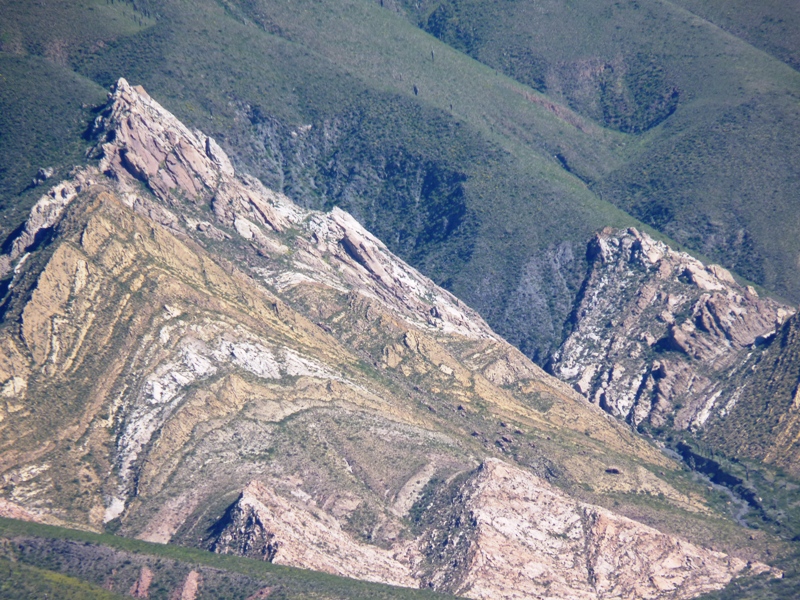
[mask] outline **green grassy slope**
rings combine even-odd
[[[4,16],[1,41],[4,60],[37,60],[62,78],[108,87],[119,75],[141,84],[180,119],[217,137],[243,168],[309,207],[343,206],[388,243],[391,249],[479,310],[499,333],[540,361],[556,343],[583,273],[584,240],[602,226],[647,223],[692,249],[789,298],[800,297],[796,258],[800,253],[795,210],[799,75],[785,64],[676,5],[664,2],[479,2],[471,0],[408,3],[412,22],[374,1],[205,0],[187,5],[177,0],[159,3],[89,0],[30,5],[0,0]],[[22,142],[15,172],[1,175],[4,206],[28,206],[38,190],[14,197],[42,164],[69,165],[78,152],[66,152],[66,135],[38,154]],[[98,88],[51,95],[58,109],[31,100],[32,92],[10,92],[3,107],[9,123],[35,108],[37,119],[62,113],[87,125],[91,112],[74,106],[97,103]],[[31,88],[23,72],[7,70],[14,89]],[[8,125],[9,137],[21,137],[25,126]],[[4,220],[10,230],[22,217],[17,211]],[[419,22],[439,39],[415,26]]]
[[[672,0],[673,4],[680,6],[709,21],[760,49],[782,60],[797,70],[800,70],[800,4],[781,0],[760,0],[756,2],[745,0]]]
[[[238,164],[305,205],[321,208],[337,204],[352,212],[402,256],[481,310],[496,328],[531,355],[544,354],[555,343],[582,273],[583,242],[594,230],[607,224],[625,225],[637,222],[591,192],[580,179],[563,169],[557,155],[586,177],[603,175],[620,163],[624,136],[598,128],[566,110],[554,106],[528,88],[447,47],[398,16],[368,1],[311,3],[247,2],[220,4],[210,1],[194,3],[190,12],[178,1],[159,4],[157,15],[133,19],[138,29],[101,43],[74,44],[81,49],[68,55],[67,67],[105,87],[121,75],[144,86],[183,121],[214,134],[238,160]],[[77,6],[63,20],[98,19],[102,13]],[[20,46],[36,50],[35,42],[23,39]]]
[[[100,86],[46,60],[35,56],[17,56],[0,52],[0,210],[3,216],[0,220],[0,238],[5,238],[12,229],[27,217],[27,210],[43,191],[42,187],[30,190],[31,181],[39,168],[60,167],[54,177],[63,176],[70,167],[84,160],[85,144],[82,137],[92,117],[91,106],[105,101],[106,93]]]
[[[698,597],[697,600],[794,600],[800,596],[800,577],[795,573],[790,573],[779,579],[763,576],[755,578],[744,578],[731,583],[725,589]]]
[[[610,174],[592,178],[588,183],[599,195],[689,247],[790,298],[798,298],[797,258],[800,248],[795,232],[800,223],[795,207],[797,203],[800,75],[786,64],[721,28],[740,33],[767,51],[768,42],[783,45],[774,53],[788,62],[796,45],[793,35],[782,39],[780,32],[758,28],[756,15],[782,29],[797,21],[797,8],[789,3],[667,2],[658,1],[510,2],[486,3],[475,0],[445,0],[437,2],[405,3],[411,19],[447,43],[567,104],[603,127],[629,133],[626,160]],[[705,20],[678,5],[683,5],[712,20]]]
[[[287,599],[292,598],[346,599],[355,598],[385,599],[396,598],[445,598],[449,596],[428,591],[403,588],[348,579],[322,573],[277,565],[267,562],[170,545],[160,545],[104,534],[98,534],[0,518],[0,594],[4,598],[48,597],[69,599],[76,598],[110,599],[121,597],[98,586],[102,586],[126,595],[138,577],[143,566],[149,568],[154,575],[149,591],[149,598],[168,598],[193,569],[202,576],[197,598],[247,598],[265,588],[271,588],[271,593],[259,597]]]
[[[106,90],[97,84],[75,73],[70,67],[79,56],[93,52],[121,37],[129,36],[154,22],[128,3],[99,0],[20,2],[5,0],[0,2],[0,105],[0,212],[0,239],[4,237],[25,218],[27,211],[43,190],[27,188],[39,168],[56,167],[55,177],[63,176],[70,167],[83,161],[84,144],[81,139],[93,117],[91,108],[105,102]]]
[[[45,598],[57,600],[111,600],[123,598],[124,596],[113,593],[79,579],[44,569],[40,569],[16,562],[0,558],[0,597],[9,600],[26,600],[32,598]]]

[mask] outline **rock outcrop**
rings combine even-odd
[[[499,460],[490,459],[458,493],[464,523],[471,523],[470,542],[463,555],[453,562],[461,565],[460,587],[451,591],[472,598],[578,598],[590,600],[609,598],[689,598],[719,588],[746,568],[755,574],[770,570],[765,564],[753,564],[690,544],[599,507],[575,501],[541,479]]]
[[[13,241],[9,253],[0,257],[0,277],[7,275],[11,268],[13,263],[23,257],[28,249],[32,248],[43,235],[58,222],[65,208],[77,194],[85,183],[80,175],[71,181],[64,181],[50,189],[47,194],[43,195],[33,207],[23,229]]]
[[[612,598],[690,598],[721,587],[740,573],[758,574],[771,571],[764,563],[751,563],[691,544],[596,506],[578,502],[531,473],[497,459],[488,459],[451,493],[445,510],[417,540],[399,542],[388,550],[357,542],[343,532],[335,518],[300,498],[285,499],[260,482],[251,482],[218,526],[210,547],[217,552],[231,553],[368,580],[418,587],[429,586],[469,598],[579,598],[589,600]]]
[[[594,237],[588,248],[589,270],[568,325],[569,335],[550,361],[549,370],[603,409],[635,426],[645,422],[657,427],[667,425],[680,429],[701,429],[711,415],[725,409],[720,399],[727,381],[742,365],[754,348],[771,336],[794,311],[770,298],[761,298],[753,288],[739,285],[728,271],[716,265],[707,266],[685,253],[678,252],[634,229],[622,231],[605,230]]]
[[[462,592],[473,597],[553,597],[548,587],[577,597],[686,598],[721,586],[745,569],[737,555],[754,555],[745,533],[731,524],[724,537],[729,556],[699,547],[716,537],[708,515],[720,517],[678,465],[560,381],[548,375],[494,333],[474,311],[405,264],[345,212],[308,212],[250,177],[238,175],[217,143],[201,133],[188,130],[149,96],[121,79],[95,126],[97,163],[81,168],[44,198],[5,259],[10,292],[3,301],[0,336],[0,471],[6,500],[34,514],[98,530],[108,527],[147,540],[201,546],[376,581]],[[449,509],[428,500],[454,485],[457,499]],[[187,579],[180,593],[187,598],[202,589],[200,578]],[[659,524],[661,533],[623,517],[626,512]],[[723,309],[709,298],[705,305],[712,317]],[[677,490],[661,472],[682,482]],[[659,499],[643,509],[642,497]]]
[[[270,488],[258,482],[251,482],[244,490],[240,498],[231,510],[224,528],[213,541],[211,550],[221,553],[229,553],[360,579],[408,587],[418,587],[417,582],[411,575],[408,557],[402,557],[400,550],[393,551],[356,541],[342,529],[340,524],[335,518],[302,497],[289,500],[278,495]]]

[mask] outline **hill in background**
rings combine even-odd
[[[596,194],[690,248],[791,299],[798,299],[796,269],[800,249],[792,232],[799,226],[797,211],[798,146],[793,128],[798,121],[798,88],[796,23],[800,17],[796,5],[777,2],[738,3],[722,2],[507,2],[485,3],[474,0],[447,0],[439,2],[405,3],[411,19],[433,35],[490,66],[538,90],[603,127],[628,134],[624,163],[597,177],[583,177]]]
[[[2,190],[6,232],[21,221],[36,194],[25,188],[40,166],[72,166],[81,152],[72,134],[88,124],[105,88],[121,75],[146,86],[183,120],[218,137],[240,166],[309,208],[345,207],[403,257],[478,309],[500,333],[540,362],[554,348],[585,269],[584,242],[603,225],[636,225],[621,209],[781,295],[797,298],[796,257],[795,172],[798,74],[787,65],[679,7],[657,2],[562,4],[448,2],[420,4],[410,18],[404,6],[360,0],[345,2],[198,2],[188,12],[181,3],[83,1],[32,5],[4,2],[3,44]],[[413,26],[419,23],[442,41]]]

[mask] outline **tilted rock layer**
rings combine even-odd
[[[682,477],[679,466],[555,378],[549,376],[491,331],[476,313],[398,259],[345,212],[307,212],[252,178],[236,174],[220,146],[200,132],[190,131],[141,90],[120,81],[95,126],[97,160],[43,197],[3,263],[10,290],[3,301],[0,336],[0,467],[5,501],[34,517],[96,529],[109,527],[146,540],[187,544],[406,587],[424,585],[477,597],[687,598],[721,586],[746,569],[746,562],[680,539],[680,533],[711,543],[717,524],[734,527],[711,509],[698,486]],[[730,552],[753,558],[743,531],[724,538]],[[662,533],[600,507],[609,504],[661,525]],[[189,597],[200,583],[188,579],[183,589]],[[669,472],[679,489],[658,475]]]
[[[657,427],[669,425],[679,429],[701,429],[712,415],[723,415],[728,409],[723,394],[729,378],[742,367],[755,346],[769,339],[794,310],[768,298],[760,298],[753,288],[739,285],[727,270],[715,265],[707,266],[687,254],[678,252],[634,229],[622,231],[604,230],[591,241],[588,251],[590,267],[568,325],[570,333],[549,364],[550,371],[610,413],[635,425],[645,422]]]

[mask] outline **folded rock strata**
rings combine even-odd
[[[795,310],[771,299],[760,297],[753,288],[739,285],[728,271],[716,265],[707,266],[687,254],[679,252],[635,229],[616,231],[608,229],[596,235],[588,247],[589,270],[567,326],[571,332],[550,361],[549,370],[603,409],[635,426],[645,422],[656,427],[667,425],[680,429],[701,429],[711,416],[724,411],[726,382],[740,369],[757,346],[772,335]]]
[[[0,333],[0,469],[6,501],[35,516],[99,530],[107,527],[144,539],[206,547],[375,581],[461,592],[474,597],[553,597],[554,592],[588,597],[687,598],[725,583],[745,570],[745,562],[676,538],[678,533],[708,541],[717,515],[694,483],[684,480],[681,491],[655,473],[681,474],[679,466],[499,338],[474,311],[404,263],[346,213],[305,211],[250,177],[237,175],[220,146],[202,133],[188,130],[145,93],[121,80],[95,124],[96,160],[42,198],[5,261],[10,291],[3,300]],[[641,516],[641,495],[655,499],[645,516],[669,531],[661,533],[599,507],[612,502]],[[751,554],[744,532],[729,535],[731,553]],[[454,503],[431,502],[451,489]],[[199,581],[187,581],[183,591],[192,595]]]

